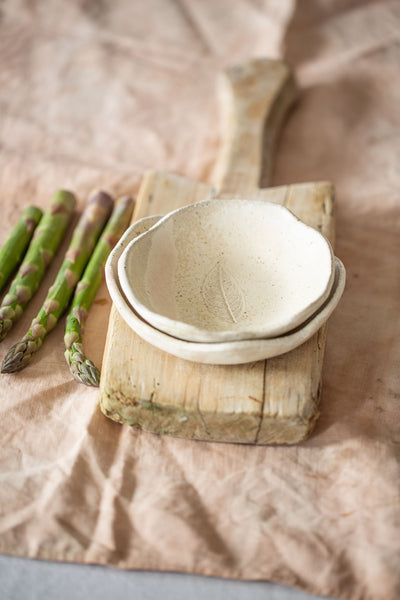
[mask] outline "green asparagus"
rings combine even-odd
[[[25,307],[36,291],[52,259],[60,244],[72,215],[76,202],[75,196],[70,192],[59,189],[53,196],[50,204],[40,221],[20,268],[0,306],[0,342],[4,339],[14,323],[21,315]]]
[[[12,373],[20,370],[28,365],[34,353],[38,351],[47,335],[55,326],[63,312],[67,307],[76,285],[87,263],[102,229],[110,214],[113,202],[110,196],[104,192],[99,191],[92,195],[74,231],[71,242],[59,271],[53,284],[49,289],[47,296],[36,317],[32,320],[29,330],[18,343],[11,347],[2,363],[1,372],[6,373]]]
[[[93,362],[85,357],[82,342],[82,335],[84,326],[87,319],[89,310],[94,300],[101,283],[103,268],[109,254],[129,224],[133,208],[133,202],[131,198],[126,196],[116,201],[113,212],[98,242],[91,258],[87,265],[83,275],[76,288],[75,293],[66,322],[64,341],[65,345],[65,357],[74,378],[78,381],[89,386],[99,386],[100,372]]]
[[[35,206],[29,206],[23,212],[0,251],[0,292],[4,289],[12,274],[19,265],[31,239],[35,229],[42,216],[42,210]]]

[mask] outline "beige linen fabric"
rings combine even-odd
[[[52,192],[60,186],[76,190],[81,208],[91,188],[104,187],[116,195],[136,192],[144,169],[162,168],[207,181],[218,149],[218,111],[214,89],[216,75],[223,66],[257,56],[284,56],[296,70],[302,98],[288,120],[279,146],[274,175],[274,184],[329,179],[337,188],[337,254],[347,266],[348,282],[344,296],[329,325],[321,415],[311,439],[295,447],[256,447],[193,442],[142,433],[108,420],[98,411],[98,392],[73,382],[63,359],[63,320],[25,371],[0,377],[0,552],[30,557],[107,564],[123,568],[168,570],[247,579],[267,579],[350,600],[394,600],[400,597],[400,469],[400,241],[400,6],[397,1],[313,0],[188,0],[44,1],[7,0],[1,4],[0,39],[0,177],[1,243],[23,207],[33,202],[45,207]],[[91,311],[84,340],[88,355],[100,365],[111,303],[104,284]],[[61,261],[61,250],[37,295],[1,348],[1,356],[25,331],[41,303]]]

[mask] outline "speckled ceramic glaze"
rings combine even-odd
[[[159,220],[149,231],[131,241],[123,251],[118,263],[118,276],[121,287],[127,299],[136,312],[155,328],[181,339],[200,342],[215,342],[277,337],[301,325],[326,301],[331,291],[335,274],[333,253],[330,244],[319,232],[300,221],[284,206],[261,200],[229,199],[206,200],[180,209]]]
[[[343,292],[345,283],[345,270],[339,259],[335,258],[334,279],[330,295],[316,313],[301,326],[289,333],[273,338],[215,342],[198,342],[188,341],[171,336],[157,329],[144,320],[133,308],[128,301],[120,285],[118,273],[118,265],[121,255],[134,239],[151,229],[162,218],[158,216],[143,219],[131,226],[124,235],[111,253],[106,265],[106,280],[111,297],[118,312],[131,329],[149,343],[177,357],[192,361],[210,364],[238,364],[270,358],[289,351],[300,345],[316,333],[329,317],[337,305]]]

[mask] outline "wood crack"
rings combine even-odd
[[[263,421],[264,409],[266,394],[266,384],[267,368],[268,360],[264,361],[263,380],[262,399],[260,411],[260,418],[254,442],[256,444],[258,444],[259,440],[260,433]]]

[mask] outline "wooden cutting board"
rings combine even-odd
[[[126,325],[113,306],[111,312],[102,369],[100,388],[100,408],[107,417],[154,433],[199,440],[259,444],[294,444],[308,437],[318,416],[321,391],[321,375],[326,335],[326,326],[303,345],[288,353],[272,359],[241,365],[226,366],[201,364],[179,359],[153,347],[143,340]],[[221,75],[221,104],[224,121],[224,135],[214,178],[215,185],[211,186],[169,173],[154,171],[145,174],[138,196],[134,220],[147,216],[167,213],[181,206],[211,197],[255,197],[283,204],[308,224],[318,229],[333,243],[334,231],[333,186],[326,182],[301,184],[260,189],[259,182],[267,180],[276,139],[286,114],[296,98],[296,89],[290,69],[281,61],[256,60],[230,68]]]

